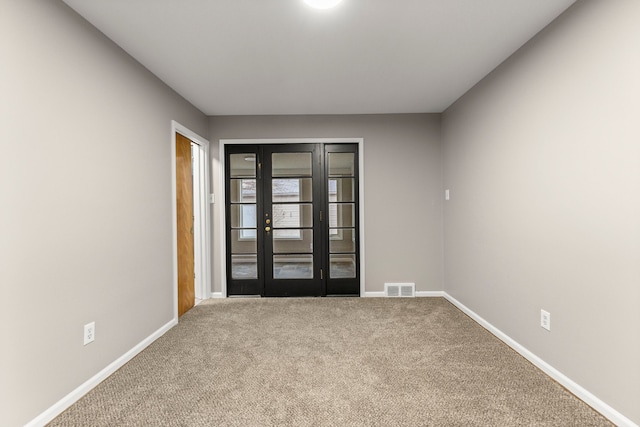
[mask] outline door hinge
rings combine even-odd
[[[320,222],[324,221],[323,220],[323,211],[320,211]]]
[[[320,269],[320,279],[323,280],[323,269]]]

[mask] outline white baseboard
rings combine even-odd
[[[173,319],[153,333],[127,352],[63,398],[41,414],[25,425],[25,427],[42,427],[48,423],[77,401],[101,382],[125,364],[178,323],[178,319]]]
[[[490,332],[540,369],[575,395],[612,422],[619,427],[639,427],[639,426],[619,412],[556,369],[501,331],[453,297],[445,292],[443,292],[443,296],[450,302]]]
[[[416,291],[415,294],[416,297],[440,297],[444,298],[446,294],[445,293],[444,291]]]
[[[381,291],[380,292],[376,291],[378,292],[365,292],[363,296],[364,297],[385,297],[385,292]]]
[[[211,298],[215,298],[213,299],[220,298],[225,298],[225,297],[222,292],[212,292],[211,294]]]

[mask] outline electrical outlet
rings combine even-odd
[[[84,345],[86,345],[94,341],[95,339],[95,322],[91,322],[91,323],[85,325],[84,328]]]
[[[550,323],[551,321],[551,317],[550,313],[544,310],[541,310],[540,322],[540,326],[545,329],[549,331],[551,327]]]

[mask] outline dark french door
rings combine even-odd
[[[356,144],[266,144],[262,145],[226,145],[225,150],[226,205],[227,295],[299,296],[359,295],[359,254],[358,157]]]

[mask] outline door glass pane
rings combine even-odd
[[[257,270],[257,255],[231,255],[231,261],[232,279],[258,279]]]
[[[328,153],[327,155],[328,169],[329,177],[355,176],[355,153]]]
[[[233,254],[257,254],[257,247],[256,230],[254,229],[252,230],[231,230],[231,250]]]
[[[356,272],[355,255],[348,255],[345,254],[341,255],[330,255],[330,278],[356,278]]]
[[[230,177],[233,178],[256,177],[256,158],[255,154],[251,153],[244,153],[240,154],[230,154]]]
[[[355,201],[355,178],[333,178],[328,180],[328,192],[329,202],[351,202]]]
[[[310,255],[273,255],[273,275],[274,279],[313,279],[313,255],[309,254]]]
[[[313,226],[313,205],[309,204],[274,204],[272,212],[274,228],[288,228],[311,227]]]
[[[256,220],[256,204],[237,204],[235,205],[231,205],[231,216],[230,220],[232,228],[256,228],[257,225]]]
[[[302,153],[272,153],[272,177],[285,177],[308,176],[312,176],[312,156],[310,152],[306,152]]]
[[[355,239],[355,229],[330,229],[329,232],[330,237],[329,246],[330,253],[351,253],[355,252],[356,248]]]
[[[247,202],[251,203],[256,201],[256,179],[232,179],[230,182],[230,202],[235,203],[243,202]]]
[[[313,200],[312,189],[312,178],[295,178],[291,179],[272,179],[272,202],[310,202]]]
[[[354,204],[343,204],[329,203],[329,227],[355,227],[355,213]]]
[[[281,229],[281,230],[272,230],[273,248],[273,253],[286,253],[290,254],[295,253],[313,253],[313,230],[309,229],[304,230],[298,229]]]

